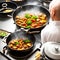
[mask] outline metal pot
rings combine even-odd
[[[60,60],[60,43],[54,42],[48,42],[44,44],[43,43],[43,47],[42,50],[43,48],[43,53],[41,53],[46,55],[44,56],[46,56],[51,60]]]

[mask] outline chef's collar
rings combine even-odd
[[[51,19],[50,18],[49,24],[59,25],[60,27],[60,21],[55,21]]]

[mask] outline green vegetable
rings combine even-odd
[[[31,28],[31,26],[26,26],[26,28]]]
[[[35,19],[39,18],[35,15],[34,15],[30,18]]]
[[[19,43],[20,42],[15,42],[14,46],[15,45],[18,45]]]
[[[25,14],[26,19],[27,18],[31,18],[31,15],[27,13],[28,14]]]
[[[6,32],[2,32],[1,30],[0,35],[1,36],[7,36],[7,33]]]
[[[30,43],[31,41],[27,39],[28,40],[22,40],[26,43]]]
[[[32,21],[31,20],[27,20],[26,24],[27,22],[27,26],[28,25],[32,24]]]

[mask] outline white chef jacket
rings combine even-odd
[[[41,32],[41,39],[42,43],[49,42],[60,42],[60,21],[53,21],[51,20],[47,26],[46,24],[46,26]]]

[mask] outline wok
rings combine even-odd
[[[5,16],[10,15],[14,12],[17,7],[17,5],[13,2],[0,2],[0,15],[1,17]],[[10,11],[7,11],[8,10]],[[4,11],[5,11],[5,12],[4,13]]]
[[[17,57],[19,56],[20,57],[25,56],[31,52],[33,50],[35,42],[35,37],[31,34],[25,34],[27,33],[21,30],[20,30],[18,31],[17,31],[13,33],[12,33],[7,37],[6,42],[7,46],[6,46],[2,49],[6,49],[7,48],[9,53]],[[9,42],[14,39],[22,39],[20,38],[27,39],[31,40],[32,44],[33,44],[32,47],[25,50],[15,50],[8,47]]]
[[[17,15],[21,15],[22,12],[22,14],[26,11],[27,11],[33,13],[38,13],[39,12],[40,13],[41,12],[45,14],[46,14],[47,18],[47,23],[42,26],[38,28],[34,28],[26,29],[22,28],[24,30],[29,33],[29,32],[32,33],[30,32],[34,33],[37,33],[41,31],[41,29],[43,29],[46,25],[47,24],[48,24],[50,16],[49,11],[45,8],[43,6],[35,5],[25,5],[23,6],[22,6],[16,9],[13,14],[13,18],[14,22]],[[16,24],[16,21],[15,23],[19,29],[20,27],[21,29],[21,27]],[[33,12],[31,12],[31,11],[32,11]]]

